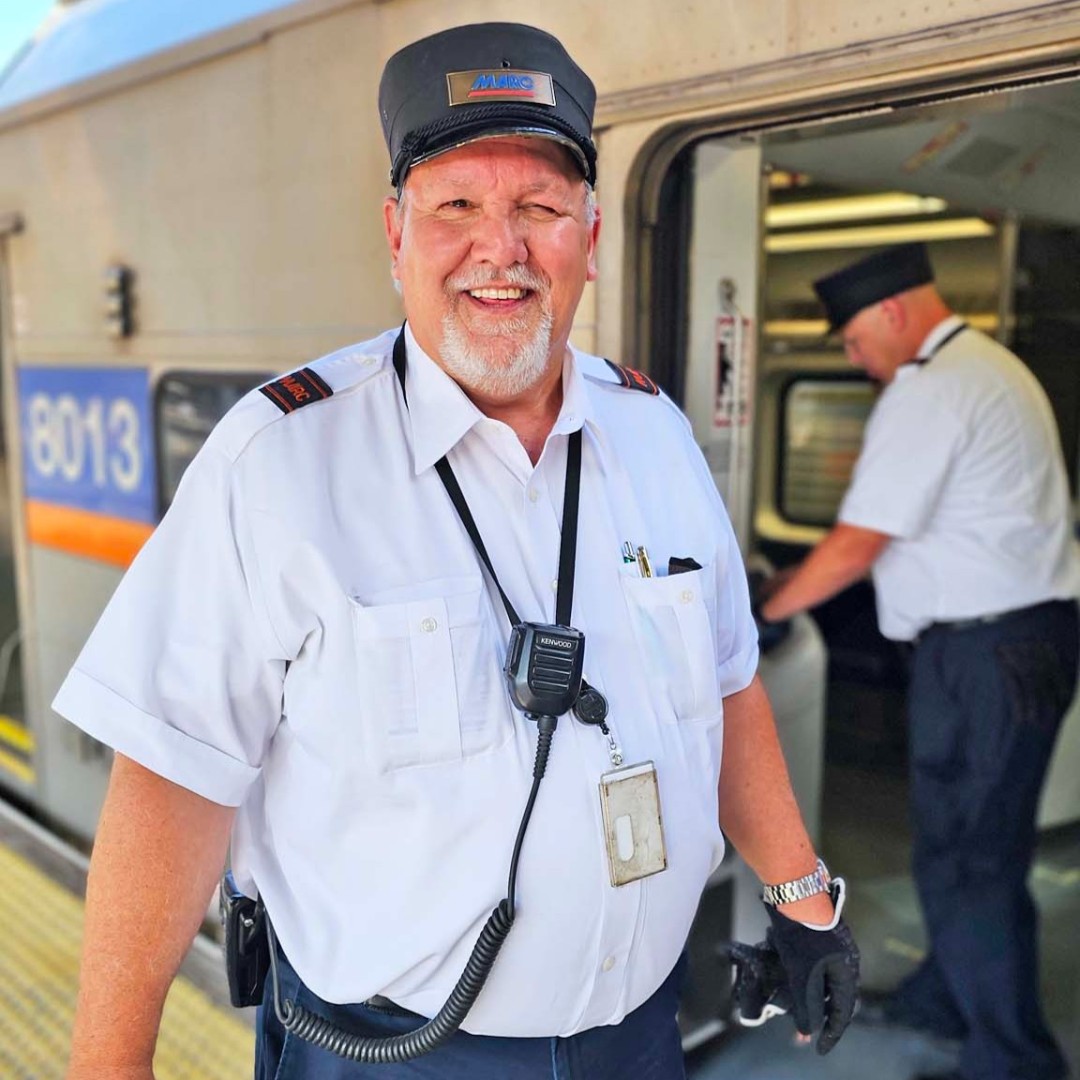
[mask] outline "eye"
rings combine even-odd
[[[442,203],[440,209],[454,211],[466,210],[471,207],[471,203],[466,199],[459,198]]]
[[[523,205],[523,211],[531,217],[538,220],[554,219],[561,216],[561,212],[557,209],[549,205],[541,203],[532,203]]]

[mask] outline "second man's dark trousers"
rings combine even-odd
[[[925,632],[915,650],[909,695],[911,811],[914,839],[914,872],[930,941],[928,959],[899,989],[897,999],[904,1011],[940,1031],[964,1037],[960,1073],[970,1080],[1056,1080],[1067,1075],[1067,1067],[1044,1019],[1040,1005],[1036,910],[1026,884],[1035,845],[1038,802],[1059,727],[1075,689],[1078,657],[1077,608],[1074,601],[1046,603],[1003,620],[958,630],[940,626]]]

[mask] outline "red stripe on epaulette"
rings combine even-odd
[[[319,375],[309,368],[304,368],[288,374],[260,388],[261,392],[267,397],[284,413],[289,413],[314,401],[321,400],[332,396],[333,391]]]
[[[658,395],[660,391],[658,386],[653,380],[643,373],[637,370],[624,367],[610,360],[605,361],[618,376],[622,385],[626,388],[638,390],[653,395]]]

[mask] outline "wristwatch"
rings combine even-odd
[[[764,885],[762,899],[767,905],[775,906],[795,902],[822,893],[829,892],[832,877],[823,861],[818,858],[816,870],[805,876],[785,883]]]

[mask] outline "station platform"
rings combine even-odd
[[[62,1080],[66,1066],[77,990],[83,919],[82,884],[85,878],[85,861],[16,813],[0,804],[0,1027],[0,1077],[4,1080]],[[254,1052],[249,1015],[229,1007],[215,944],[202,940],[195,945],[167,999],[154,1067],[156,1080],[252,1080]]]

